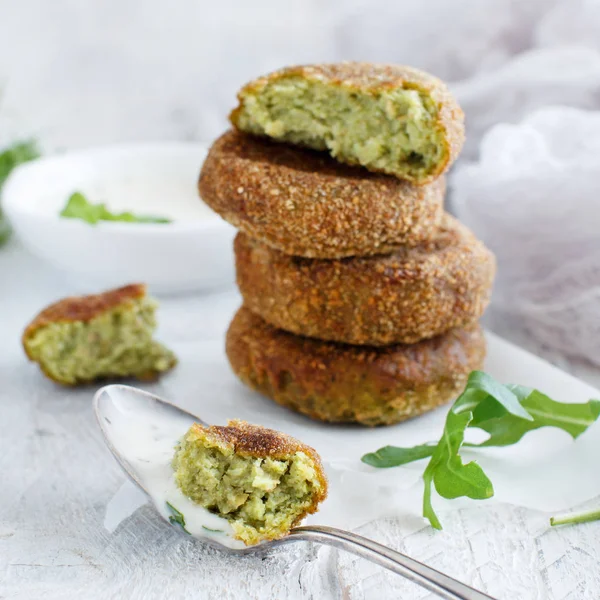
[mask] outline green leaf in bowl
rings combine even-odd
[[[60,213],[60,217],[82,220],[90,224],[94,225],[101,221],[125,222],[134,223],[171,223],[170,219],[164,217],[135,215],[131,212],[113,213],[109,211],[104,203],[94,204],[90,203],[82,193],[78,192],[74,192],[69,198],[65,206]]]

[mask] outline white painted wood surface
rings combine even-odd
[[[129,600],[149,600],[167,598],[253,598],[263,600],[286,598],[404,599],[431,598],[430,594],[397,576],[347,554],[303,544],[291,545],[264,556],[230,557],[186,538],[162,522],[149,506],[140,509],[110,534],[103,526],[106,505],[125,479],[104,446],[92,417],[90,401],[94,388],[65,390],[42,378],[36,368],[25,360],[18,340],[23,326],[44,304],[74,291],[77,285],[59,278],[12,243],[0,251],[0,599],[125,598]],[[600,598],[600,523],[550,530],[545,515],[521,508],[473,502],[468,522],[462,510],[444,516],[445,531],[433,532],[420,517],[373,522],[358,531],[424,561],[499,598],[568,600]],[[161,332],[171,340],[219,339],[239,300],[234,293],[224,292],[201,298],[187,297],[162,301]],[[600,372],[584,364],[574,363],[536,347],[524,332],[511,331],[505,323],[492,323],[494,330],[538,353],[593,384],[600,385]],[[160,382],[151,387],[160,393]]]

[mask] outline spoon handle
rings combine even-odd
[[[345,550],[379,565],[401,575],[443,598],[447,600],[494,600],[493,598],[442,573],[428,566],[383,545],[348,531],[325,526],[305,526],[292,529],[289,534],[307,541],[316,542]]]

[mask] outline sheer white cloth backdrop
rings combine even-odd
[[[477,232],[498,257],[498,272],[492,308],[495,313],[518,319],[522,327],[551,348],[600,363],[600,113],[562,107],[549,107],[534,113],[517,125],[497,125],[483,137],[478,163],[460,165],[453,174],[453,207],[458,217]]]

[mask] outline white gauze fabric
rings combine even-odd
[[[493,127],[483,138],[478,162],[459,165],[453,175],[452,207],[458,217],[475,231],[497,255],[498,271],[491,310],[518,319],[522,326],[550,347],[600,363],[600,113],[565,107],[548,107],[535,112],[516,125],[502,124]]]

